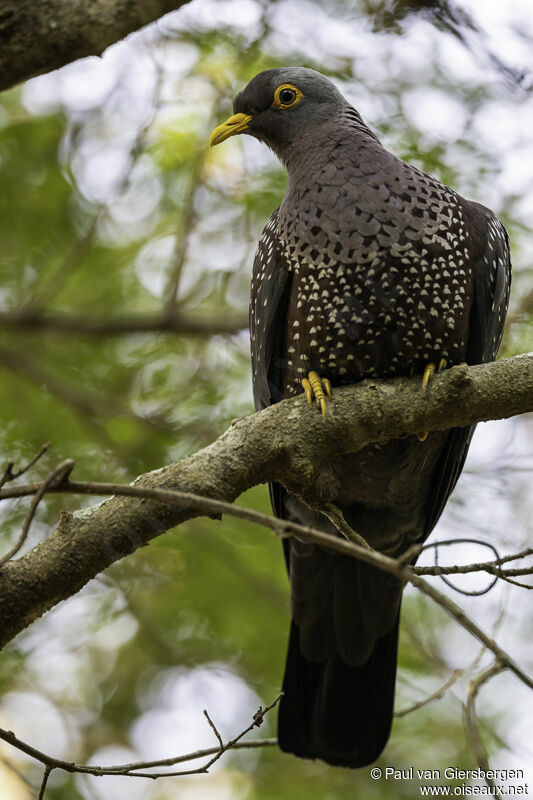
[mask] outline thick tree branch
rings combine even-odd
[[[422,393],[419,378],[367,382],[335,390],[326,419],[309,410],[303,397],[291,399],[236,422],[212,444],[188,458],[137,478],[135,486],[153,490],[177,490],[229,502],[251,486],[273,480],[282,482],[292,491],[301,495],[312,495],[315,481],[322,463],[334,454],[355,452],[372,442],[382,442],[421,431],[441,430],[482,420],[497,419],[533,411],[533,356],[523,356],[474,367],[459,366],[436,375],[426,393]],[[96,507],[72,514],[63,512],[53,535],[22,558],[6,563],[0,572],[0,644],[4,644],[49,608],[78,591],[85,583],[115,561],[125,556],[166,530],[200,514],[221,515],[221,506],[203,509],[197,498],[176,499],[173,503],[117,495]],[[387,558],[360,548],[367,558]],[[415,575],[409,579],[422,590],[422,580]],[[2,491],[0,496],[16,496],[16,489]],[[339,546],[354,546],[339,539]]]
[[[141,3],[128,0],[101,0],[87,3],[81,0],[0,0],[0,92],[22,81],[90,55],[99,55],[112,44],[167,13],[185,5],[188,0],[145,0]]]

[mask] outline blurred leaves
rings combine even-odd
[[[471,16],[466,27],[455,6],[438,4],[441,26],[427,24],[428,3],[333,3],[328,7],[304,0],[210,2],[201,0],[109,50],[104,59],[89,59],[0,96],[0,312],[67,315],[73,324],[68,332],[17,327],[0,318],[0,401],[2,454],[23,463],[48,439],[54,445],[33,472],[43,475],[66,456],[76,459],[78,477],[126,481],[205,446],[236,417],[252,412],[247,333],[217,334],[217,323],[247,311],[251,261],[262,226],[283,195],[286,174],[266,150],[243,136],[209,152],[209,130],[231,111],[232,96],[259,70],[283,64],[302,64],[331,74],[390,149],[501,214],[512,236],[515,270],[510,324],[504,353],[533,350],[531,287],[531,196],[533,173],[524,156],[518,170],[512,155],[527,149],[533,110],[530,96],[503,80],[497,61],[468,47],[456,32],[484,26]],[[107,745],[135,748],[141,758],[149,731],[147,703],[163,674],[171,683],[199,665],[212,665],[247,687],[265,704],[275,697],[281,680],[288,623],[288,589],[279,541],[234,520],[218,522],[201,519],[161,537],[122,562],[18,638],[1,656],[0,680],[4,694],[30,690],[52,701],[68,731],[68,757],[82,762]],[[386,785],[369,779],[367,770],[351,773],[265,751],[227,756],[203,796],[257,798],[377,798],[389,796]],[[448,620],[419,596],[406,595],[397,706],[417,701],[445,681],[454,668],[469,665],[476,647],[462,638],[458,649]],[[387,763],[435,768],[443,765],[474,766],[461,726],[460,686],[452,688],[445,698],[397,721],[386,757]],[[164,314],[171,310],[211,321],[211,336],[146,329],[117,336],[89,336],[75,329],[77,316],[111,320],[130,314]],[[46,792],[49,800],[130,797],[112,778],[92,782],[53,774]],[[211,744],[202,715],[203,696],[190,696],[185,731],[178,703],[167,701],[177,731]],[[60,509],[81,507],[91,500],[48,496],[31,531],[32,545],[48,534]],[[142,798],[193,797],[192,782],[143,784]],[[25,511],[20,504],[1,507],[3,549],[16,538]],[[506,508],[505,527],[519,541],[528,513],[513,501]],[[473,507],[459,486],[451,522],[469,525]],[[239,502],[268,511],[267,492],[258,486]],[[489,750],[501,747],[494,732],[504,711],[497,707],[490,712]],[[524,452],[531,452],[531,430],[524,423],[519,441]],[[225,704],[228,710],[241,696],[229,682]],[[405,781],[394,786],[397,797],[412,797],[412,788]],[[516,440],[493,451],[514,460]],[[22,768],[35,783],[40,771],[23,760]],[[269,719],[260,735],[273,735],[274,721]],[[251,716],[255,699],[242,706]],[[17,729],[17,719],[0,721]],[[442,530],[454,534],[445,517]],[[474,510],[483,505],[482,489]]]

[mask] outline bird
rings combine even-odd
[[[237,134],[249,135],[269,147],[285,167],[288,177],[286,192],[264,227],[253,264],[250,304],[250,327],[253,394],[257,410],[302,393],[326,415],[333,408],[336,387],[371,379],[418,375],[424,392],[434,373],[461,363],[474,364],[495,360],[501,339],[510,290],[510,243],[503,224],[487,207],[463,197],[433,177],[389,152],[327,76],[304,67],[280,67],[259,72],[235,97],[232,116],[211,132],[212,147]],[[278,739],[281,750],[302,758],[319,759],[331,765],[358,769],[377,760],[389,739],[393,712],[402,585],[397,578],[368,564],[293,536],[283,541],[291,589],[291,623],[278,720]],[[470,426],[371,444],[356,453],[335,455],[322,466],[315,488],[317,503],[338,508],[346,523],[373,548],[396,559],[424,541],[435,526],[463,468],[474,428]],[[273,512],[279,517],[339,536],[329,519],[278,484],[269,485]]]

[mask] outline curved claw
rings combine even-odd
[[[422,381],[423,391],[426,391],[428,384],[436,369],[435,364],[432,362],[427,364],[424,371]]]
[[[313,402],[312,400],[313,396],[313,390],[311,384],[308,379],[304,378],[301,382],[306,395],[307,400],[310,407],[312,408]]]
[[[317,372],[312,371],[308,373],[307,378],[303,378],[301,382],[308,402],[311,407],[313,403],[313,396],[321,410],[322,418],[325,419],[327,414],[326,394],[328,398],[332,398],[332,390],[330,381],[327,379],[321,379]]]

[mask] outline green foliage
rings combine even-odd
[[[111,74],[113,87],[86,104],[51,76],[0,97],[0,412],[4,423],[0,433],[3,457],[23,464],[48,440],[53,446],[30,475],[36,480],[67,456],[76,460],[75,477],[124,482],[207,445],[236,417],[252,412],[246,332],[221,333],[228,318],[246,314],[251,260],[260,229],[283,195],[286,173],[254,143],[233,140],[209,153],[208,131],[230,111],[232,94],[259,70],[282,64],[304,64],[333,74],[355,98],[365,98],[371,122],[399,154],[481,201],[505,154],[475,140],[470,123],[451,141],[418,128],[401,106],[411,88],[424,82],[455,98],[471,116],[494,99],[489,79],[481,73],[469,81],[448,77],[437,48],[451,34],[426,30],[435,47],[426,75],[398,67],[402,38],[411,34],[410,23],[396,24],[388,33],[370,31],[364,9],[336,2],[328,21],[319,5],[305,4],[305,15],[316,18],[313,31],[332,25],[329,40],[297,37],[278,10],[285,4],[255,4],[257,20],[242,22],[234,2],[235,19],[207,20],[203,14],[175,15],[176,24],[118,46],[97,70],[95,81]],[[288,629],[288,590],[280,544],[275,537],[231,518],[220,522],[200,519],[156,539],[33,626],[3,653],[0,669],[2,693],[35,692],[59,710],[67,742],[59,756],[86,762],[106,746],[122,745],[146,755],[134,733],[164,677],[182,675],[202,665],[237,676],[264,706],[279,691]],[[205,777],[205,796],[293,800],[389,797],[391,787],[370,779],[368,769],[353,773],[282,756],[276,749],[230,754],[211,778]],[[462,732],[460,701],[448,694],[445,700],[398,720],[383,763],[405,766],[474,766]],[[457,664],[467,666],[471,650],[455,662],[442,643],[451,623],[410,594],[405,601],[398,705],[405,705],[435,690]],[[532,234],[516,207],[516,197],[502,192],[494,198],[509,227],[518,258],[512,348],[532,350],[531,299],[521,308],[532,276],[526,255]],[[119,797],[111,783],[53,773],[47,792],[49,800]],[[45,499],[30,533],[29,548],[48,535],[60,510],[77,508],[95,501],[65,496]],[[165,313],[210,320],[209,335],[169,332],[160,321]],[[192,797],[192,782],[186,779],[144,784],[146,798]],[[21,502],[1,508],[3,549],[17,537],[26,507]],[[382,54],[378,78],[363,53],[358,61],[340,35],[341,29]],[[256,487],[238,501],[268,512],[266,487]],[[215,742],[202,716],[204,697],[192,698],[204,747]],[[133,332],[117,335],[105,329],[107,322],[131,317]],[[9,757],[36,785],[40,771],[10,751]],[[413,797],[413,786],[404,781],[393,786],[395,797]],[[0,725],[24,732],[0,705]],[[104,328],[99,335],[83,330],[87,318]],[[258,735],[276,735],[273,714]],[[48,107],[38,100],[41,86],[54,96]],[[56,753],[54,737],[33,742]],[[134,328],[139,318],[154,320],[152,329]],[[58,673],[54,679],[43,665],[53,657]],[[150,90],[137,90],[141,68]],[[228,691],[226,711],[235,698]]]

